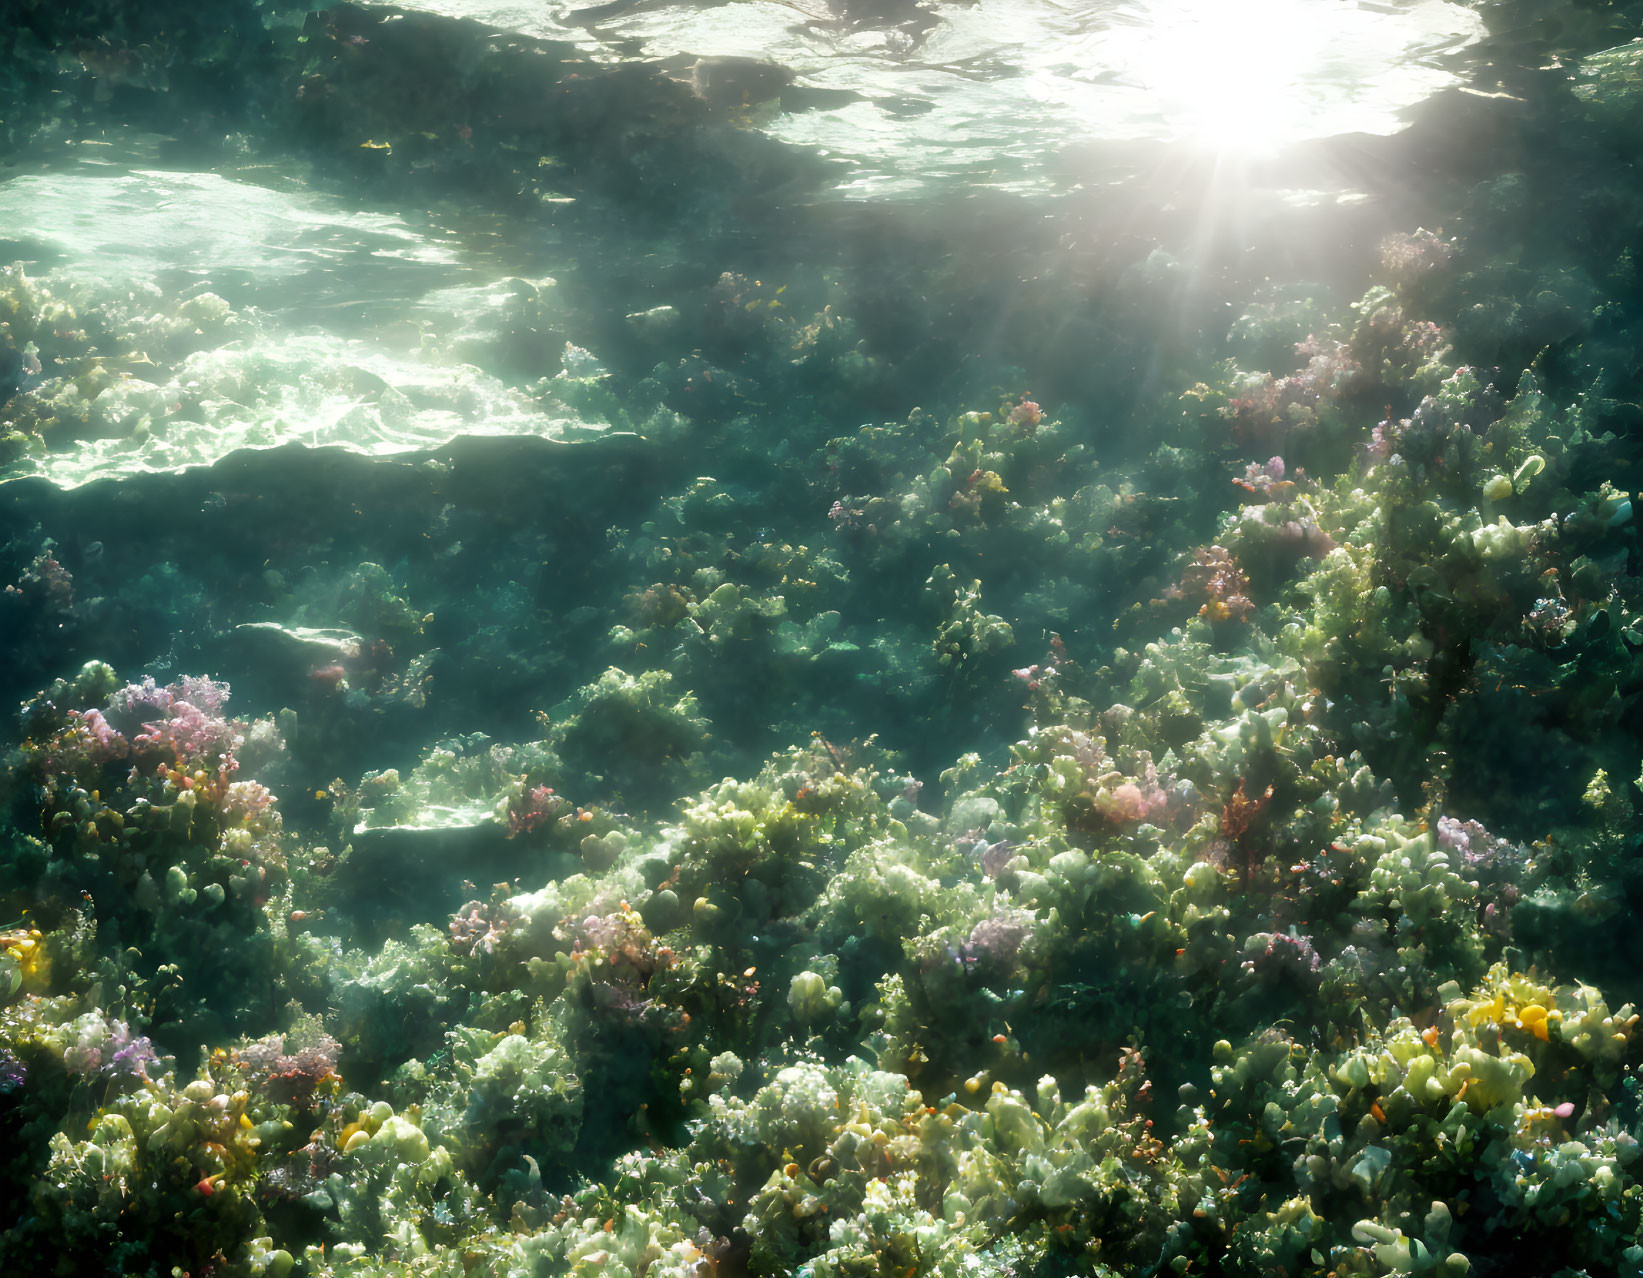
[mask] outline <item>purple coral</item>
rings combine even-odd
[[[1365,446],[1365,453],[1371,459],[1377,461],[1385,461],[1392,455],[1404,428],[1408,425],[1407,420],[1395,420],[1389,417],[1375,425],[1372,429],[1370,442]]]
[[[130,1039],[115,1050],[105,1069],[106,1073],[122,1075],[148,1081],[147,1065],[159,1059],[146,1035]],[[120,1031],[128,1033],[122,1023]]]
[[[827,513],[827,517],[835,526],[845,530],[857,530],[863,528],[862,520],[867,509],[862,506],[846,506],[842,500],[834,500]],[[867,526],[867,531],[872,531],[871,526]]]
[[[608,955],[613,956],[636,944],[642,947],[649,939],[649,934],[634,917],[618,909],[605,914],[588,914],[578,927],[580,948],[600,951]]]
[[[176,684],[172,685],[170,689],[176,700],[190,704],[211,715],[219,715],[230,696],[230,685],[225,682],[214,680],[207,676],[185,676]]]
[[[171,688],[157,686],[152,676],[143,678],[142,683],[132,683],[116,692],[110,700],[107,711],[123,732],[129,734],[144,724],[149,719],[163,717],[171,708],[174,698]]]
[[[130,738],[136,746],[158,747],[168,752],[185,768],[216,767],[224,776],[238,769],[233,754],[244,743],[244,725],[222,713],[230,693],[229,684],[206,677],[185,676],[177,682],[160,688],[151,677],[118,691],[110,701],[107,712],[113,722],[128,733],[135,724],[143,729]]]
[[[8,1049],[0,1048],[0,1096],[5,1096],[20,1089],[26,1081],[27,1069]]]
[[[1450,852],[1458,852],[1464,864],[1473,868],[1493,867],[1503,862],[1521,865],[1522,855],[1508,840],[1497,838],[1478,822],[1472,820],[1462,821],[1446,816],[1439,816],[1436,825],[1437,841],[1440,848]]]
[[[1251,462],[1247,464],[1243,476],[1232,481],[1240,488],[1253,495],[1263,502],[1277,500],[1287,495],[1295,486],[1294,481],[1285,480],[1286,466],[1282,457],[1274,455],[1265,463]]]
[[[1461,862],[1476,879],[1486,898],[1478,915],[1484,930],[1504,939],[1510,937],[1512,911],[1522,897],[1517,882],[1527,867],[1528,856],[1524,848],[1492,834],[1478,822],[1443,816],[1436,821],[1437,844],[1440,848],[1458,856]]]
[[[85,1076],[99,1076],[112,1079],[123,1077],[148,1082],[147,1066],[160,1060],[148,1037],[132,1035],[128,1025],[122,1021],[103,1019],[99,1014],[81,1020],[78,1040],[64,1049],[64,1064],[70,1073]]]
[[[204,676],[185,676],[177,682],[159,688],[151,676],[119,690],[111,699],[106,713],[122,731],[129,733],[138,725],[143,729],[132,738],[138,745],[158,745],[174,752],[181,762],[192,765],[216,764],[222,756],[233,753],[244,741],[242,725],[222,713],[230,695],[230,684]]]

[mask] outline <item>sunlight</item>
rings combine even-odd
[[[1360,10],[1353,4],[1328,0],[1157,0],[1148,6],[1146,24],[1121,29],[1114,44],[1127,80],[1146,92],[1155,111],[1179,133],[1218,150],[1251,153],[1270,152],[1307,135],[1322,104],[1317,99],[1329,65],[1375,56],[1380,50],[1364,47]]]

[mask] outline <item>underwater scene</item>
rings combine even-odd
[[[7,0],[0,27],[0,1273],[71,1278],[1095,1278],[1643,1275],[1643,214],[1643,2],[1635,0]]]

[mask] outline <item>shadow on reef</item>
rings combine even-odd
[[[544,605],[597,593],[596,568],[605,533],[586,518],[596,508],[615,520],[651,501],[662,476],[632,440],[615,439],[590,449],[522,441],[470,441],[441,456],[389,461],[292,447],[274,453],[242,452],[213,468],[100,482],[66,492],[33,480],[8,485],[3,533],[14,554],[27,544],[54,543],[33,570],[49,600],[43,627],[34,592],[14,590],[0,600],[13,641],[3,694],[22,700],[28,687],[97,650],[129,667],[205,666],[228,676],[254,704],[292,707],[308,728],[293,745],[313,774],[331,773],[387,744],[390,761],[409,761],[396,744],[414,716],[418,740],[474,725],[473,709],[490,706],[490,724],[516,732],[529,721],[520,685],[495,664],[468,673],[460,659],[441,659],[441,641],[471,641],[475,618],[457,605],[448,617],[413,614],[388,569],[417,575],[430,593],[484,576],[525,577],[511,588]],[[408,665],[457,694],[429,714]],[[575,631],[535,635],[548,663]],[[326,625],[299,624],[312,612]],[[535,555],[518,553],[527,539]]]

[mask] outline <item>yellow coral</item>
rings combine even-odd
[[[36,928],[18,928],[0,934],[0,949],[12,958],[23,981],[32,987],[40,985],[49,972],[49,961],[42,944],[43,934]]]

